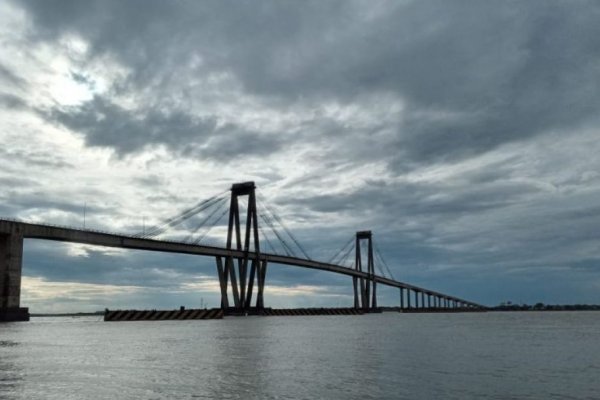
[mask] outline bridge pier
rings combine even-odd
[[[418,291],[414,291],[415,304],[415,308],[418,309],[420,307],[419,304],[419,293]]]
[[[8,234],[0,234],[0,322],[7,321],[28,321],[29,317],[28,308],[24,308],[20,307],[20,300],[22,269],[23,239],[23,235],[16,231]]]
[[[401,310],[404,309],[404,288],[400,288],[400,308]]]

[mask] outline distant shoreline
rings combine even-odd
[[[92,312],[86,313],[87,312],[69,313],[30,313],[31,318],[32,317],[68,317],[89,316],[102,316],[104,315],[104,311],[100,311],[96,312]]]
[[[533,305],[521,304],[523,305],[511,304],[502,304],[498,306],[490,307],[486,310],[491,311],[600,311],[600,305],[592,304],[583,304],[561,305],[548,305],[541,303]]]
[[[546,305],[542,307],[539,306],[521,305],[500,306],[490,307],[479,311],[500,312],[518,312],[541,311],[549,312],[556,311],[600,311],[600,305]],[[30,317],[75,317],[98,316],[104,316],[105,312],[103,311],[98,311],[96,312],[57,313],[31,313]],[[380,307],[381,311],[386,312],[390,312],[401,311],[396,307]],[[415,313],[422,311],[417,308],[403,310]],[[427,312],[427,310],[423,308],[423,312]],[[442,312],[445,310],[440,310],[438,311]]]

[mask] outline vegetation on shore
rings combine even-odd
[[[510,302],[506,302],[494,307],[489,308],[490,311],[600,311],[600,305],[596,304],[565,304],[563,305],[559,304],[553,305],[541,303],[536,303],[535,305],[521,304],[514,304]]]

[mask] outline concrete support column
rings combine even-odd
[[[402,288],[400,288],[400,309],[404,309],[404,289]]]
[[[17,232],[9,234],[4,234],[0,235],[0,321],[24,321],[29,320],[28,308],[20,308],[21,277],[22,271],[23,236]]]

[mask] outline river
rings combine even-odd
[[[212,321],[103,322],[100,317],[58,318],[32,318],[32,322],[0,324],[0,399],[304,399],[600,399],[600,312],[490,312],[486,313],[410,314],[389,313],[358,316],[270,317],[233,317]]]

